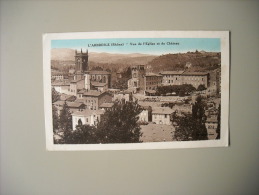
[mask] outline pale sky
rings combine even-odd
[[[209,52],[220,52],[220,38],[120,38],[118,39],[114,38],[111,39],[81,39],[59,40],[52,40],[51,45],[52,48],[67,48],[80,50],[81,48],[85,51],[87,48],[91,52],[96,52],[119,53],[123,54],[136,53],[149,54],[158,55],[170,53],[185,53],[185,52],[198,50],[199,51],[203,50]],[[121,45],[120,46],[114,45],[112,46],[113,43]]]

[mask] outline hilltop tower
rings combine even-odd
[[[88,69],[88,51],[87,49],[85,53],[84,53],[81,48],[81,52],[77,52],[77,50],[75,50],[75,69],[76,79],[83,79],[84,74]]]

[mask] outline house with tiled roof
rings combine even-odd
[[[85,104],[83,103],[77,102],[73,102],[58,100],[60,101],[55,101],[57,102],[53,103],[53,106],[55,106],[57,110],[58,115],[60,114],[61,110],[62,110],[65,103],[65,101],[70,111],[70,113],[75,113],[73,112],[81,111],[85,109]]]
[[[207,119],[205,125],[207,129],[208,138],[209,140],[213,139],[216,139],[217,135],[216,131],[218,124],[217,116],[209,116],[211,117],[207,117]]]
[[[151,73],[146,73],[144,77],[144,88],[146,92],[151,93],[152,90],[156,90],[157,88],[158,87],[162,85],[162,78],[163,76],[159,74],[153,73],[149,72]]]
[[[101,115],[103,115],[105,111],[103,110],[96,110],[84,109],[86,110],[74,112],[72,115],[72,126],[73,130],[76,130],[76,126],[80,124],[83,125],[96,126],[101,119]]]
[[[76,96],[66,94],[62,93],[60,96],[60,100],[63,101],[71,101],[69,102],[75,101],[76,97]]]
[[[162,83],[162,85],[166,86],[171,85],[177,85],[190,84],[194,86],[197,89],[199,85],[203,85],[207,88],[209,84],[209,74],[206,72],[198,72],[180,71],[164,71],[159,73],[163,76]]]
[[[95,90],[85,90],[85,89],[78,92],[78,99],[82,100],[86,106],[86,108],[93,110],[97,110],[99,109],[101,104],[106,103],[111,103],[112,101],[112,96],[111,94],[107,92],[103,92]]]
[[[65,80],[61,81],[59,80],[56,80],[52,81],[51,85],[57,92],[62,93],[69,94],[69,89],[70,85],[69,81]]]
[[[156,123],[157,124],[162,124],[171,125],[170,117],[173,112],[174,112],[171,108],[167,107],[153,107],[152,110],[152,122]]]

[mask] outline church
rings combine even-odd
[[[69,74],[70,84],[69,90],[69,94],[77,96],[79,91],[83,89],[88,90],[86,91],[92,90],[96,90],[102,92],[106,91],[109,88],[111,88],[111,73],[107,71],[103,71],[89,70],[88,61],[89,56],[88,51],[84,52],[82,50],[80,51],[75,50],[75,70],[74,72]]]

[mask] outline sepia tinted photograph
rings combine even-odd
[[[131,32],[99,32],[77,33],[52,33],[43,35],[44,100],[45,106],[46,144],[48,150],[105,150],[158,149],[204,147],[228,147],[228,127],[229,87],[229,32],[224,31],[133,31]]]

